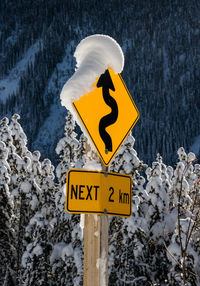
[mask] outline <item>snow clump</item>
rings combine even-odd
[[[64,85],[60,95],[62,105],[64,106],[72,113],[73,117],[79,125],[84,133],[85,133],[82,125],[78,117],[72,104],[76,100],[80,99],[83,95],[88,93],[94,89],[94,84],[99,76],[104,73],[107,68],[113,69],[115,73],[121,73],[123,69],[124,65],[124,56],[121,48],[115,40],[109,36],[105,35],[96,34],[87,37],[80,42],[75,51],[74,55],[77,63],[75,72],[71,78]]]

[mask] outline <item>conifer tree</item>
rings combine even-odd
[[[83,168],[84,164],[85,164],[86,156],[86,142],[84,134],[81,134],[80,138],[79,138],[76,157],[75,163],[75,167],[76,169],[80,169]]]
[[[133,216],[129,218],[112,217],[110,221],[109,242],[110,246],[109,251],[109,260],[110,272],[109,281],[110,285],[120,285],[121,281],[125,285],[137,281],[138,285],[142,285],[144,282],[145,273],[142,268],[137,267],[143,254],[141,249],[145,244],[145,234],[140,226],[141,222],[137,221],[139,216],[138,208],[140,200],[134,186],[137,185],[137,181],[141,183],[140,191],[144,193],[142,181],[143,179],[139,174],[140,171],[147,166],[137,157],[137,153],[133,148],[135,140],[132,135],[129,135],[113,160],[110,167],[110,171],[127,174],[131,175],[133,182],[133,195],[132,199],[133,203]],[[145,252],[144,248],[143,252]]]
[[[25,231],[25,237],[27,241],[29,241],[23,253],[21,262],[22,266],[21,283],[26,286],[31,285],[51,285],[51,279],[50,264],[48,260],[51,248],[50,248],[46,238],[48,234],[48,222],[45,218],[43,214],[38,212],[31,218],[29,223]]]
[[[56,148],[56,151],[58,155],[60,155],[61,160],[56,169],[56,173],[59,180],[59,183],[63,185],[64,184],[66,183],[66,173],[69,169],[74,167],[77,160],[77,156],[78,140],[76,139],[77,135],[75,131],[74,132],[75,126],[75,122],[71,113],[69,111],[66,117],[65,134],[64,132],[65,137],[62,138],[59,142]]]
[[[13,203],[11,199],[11,196],[8,185],[10,180],[9,170],[9,166],[7,161],[8,157],[8,150],[4,142],[0,141],[0,259],[1,263],[0,272],[0,280],[2,284],[8,286],[15,285],[16,281],[15,270],[16,265],[15,264],[16,260],[15,241],[15,233],[13,227],[13,219],[14,215],[13,210]]]
[[[18,184],[18,189],[16,193],[15,191],[14,198],[17,202],[18,212],[18,220],[17,231],[18,235],[17,240],[18,265],[18,277],[19,283],[22,283],[22,272],[21,261],[24,250],[25,251],[27,244],[29,240],[25,236],[26,231],[25,230],[31,218],[38,210],[41,193],[39,186],[37,185],[35,181],[30,175],[30,162],[28,157],[24,157],[24,159],[21,159],[16,162],[16,168],[18,171],[18,176],[17,180]]]
[[[35,172],[35,177],[37,177],[40,189],[40,199],[38,203],[38,209],[35,215],[30,219],[29,223],[26,228],[25,233],[25,238],[28,243],[22,257],[23,274],[22,275],[23,285],[52,285],[53,281],[50,262],[50,257],[52,249],[52,232],[54,224],[55,218],[55,192],[57,191],[57,187],[54,182],[54,168],[49,159],[44,159],[40,165],[40,169],[41,173],[38,173],[38,168],[32,168]]]
[[[75,131],[75,122],[69,111],[66,120],[64,137],[60,140],[56,148],[56,152],[60,155],[61,160],[56,169],[56,173],[59,181],[58,191],[55,195],[55,200],[56,204],[54,225],[53,232],[53,243],[54,243],[51,257],[53,280],[55,284],[58,280],[60,285],[81,285],[82,277],[82,267],[80,264],[82,253],[81,239],[82,239],[79,223],[80,219],[80,215],[71,215],[65,211],[66,174],[70,168],[80,168],[84,163],[84,157],[81,156],[84,152],[84,138],[82,135],[79,142],[77,139],[77,135]]]
[[[110,167],[110,171],[112,171],[118,173],[131,174],[129,175],[135,176],[138,174],[138,170],[142,170],[145,166],[143,162],[138,159],[137,153],[133,148],[135,141],[134,137],[130,134],[126,139],[125,141],[117,153],[117,154],[112,162],[111,161]]]
[[[152,162],[152,168],[148,167],[146,171],[147,178],[148,182],[147,181],[146,189],[148,196],[148,207],[146,210],[145,219],[148,231],[147,232],[146,238],[148,242],[147,260],[146,263],[150,266],[148,273],[150,283],[168,283],[166,277],[169,270],[170,263],[167,258],[165,244],[169,244],[170,237],[173,232],[175,227],[175,223],[174,214],[169,211],[169,200],[168,191],[171,186],[167,170],[167,166],[162,162],[162,158],[158,153],[156,162]]]
[[[41,155],[39,151],[37,150],[33,152],[30,156],[31,162],[31,167],[30,165],[31,171],[31,175],[35,180],[38,185],[40,185],[41,177],[41,172],[42,174],[41,168],[41,164],[40,159]]]
[[[17,121],[20,119],[20,115],[18,114],[14,114],[11,118],[10,124],[9,125],[11,132],[11,134],[13,138],[13,143],[16,149],[16,151],[15,151],[18,155],[22,157],[26,156],[27,152],[28,152],[27,143],[27,138],[19,122]]]
[[[5,142],[8,152],[8,158],[10,178],[8,186],[11,191],[11,195],[14,205],[14,211],[15,215],[13,221],[13,226],[16,234],[14,246],[16,250],[16,254],[13,259],[16,269],[16,283],[20,284],[21,278],[21,258],[24,250],[25,250],[27,242],[24,238],[25,229],[31,217],[33,216],[37,209],[40,193],[39,188],[34,179],[31,175],[31,154],[28,150],[27,146],[27,139],[20,124],[18,123],[19,115],[16,114],[12,116],[10,124],[7,118],[3,118],[1,121],[0,136]]]
[[[178,151],[179,161],[174,172],[172,193],[171,197],[173,198],[172,209],[177,209],[176,226],[172,236],[170,245],[168,247],[168,257],[172,264],[172,266],[168,275],[170,282],[179,285],[197,285],[200,283],[199,274],[199,256],[197,248],[195,246],[197,242],[196,237],[198,234],[198,222],[200,218],[199,203],[199,190],[200,192],[199,183],[200,179],[199,164],[194,165],[195,159],[195,155],[192,153],[187,154],[182,146]]]
[[[13,144],[13,139],[11,135],[11,131],[9,125],[8,126],[9,121],[7,117],[4,117],[0,122],[0,140],[5,143],[8,150],[8,159],[11,153],[12,154],[16,149]]]

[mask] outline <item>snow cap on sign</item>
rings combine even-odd
[[[123,69],[124,63],[124,56],[121,48],[117,42],[112,38],[106,35],[101,35],[97,34],[88,37],[82,40],[77,47],[74,54],[77,62],[76,69],[75,73],[73,75],[64,85],[60,96],[62,105],[66,107],[73,115],[74,118],[80,126],[85,135],[84,129],[76,113],[72,104],[75,101],[85,94],[89,93],[91,91],[95,88],[93,85],[101,74],[104,73],[107,68],[113,69],[115,73],[121,73]]]

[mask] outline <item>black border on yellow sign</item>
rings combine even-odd
[[[140,116],[139,112],[125,84],[120,74],[117,75],[120,77],[120,78],[134,106],[137,111],[138,116],[137,117],[125,135],[122,140],[119,144],[112,156],[109,160],[110,161],[106,162],[105,161],[102,156],[89,131],[86,125],[77,108],[76,107],[75,103],[73,101],[73,105],[76,111],[84,126],[97,151],[104,165],[107,166],[109,165],[116,154],[120,147],[123,143],[126,138],[138,120]]]
[[[75,213],[79,214],[83,213],[87,214],[98,214],[109,215],[126,217],[130,217],[132,214],[132,180],[130,175],[123,174],[119,173],[115,173],[102,171],[101,172],[95,171],[86,170],[78,169],[71,169],[67,172],[67,176],[66,193],[66,197],[65,208],[67,212],[71,213]],[[83,211],[77,210],[69,210],[68,204],[69,200],[69,191],[70,175],[72,172],[81,173],[90,173],[103,174],[107,174],[113,176],[118,176],[123,177],[130,178],[130,212],[128,215],[116,213],[108,212],[105,214],[102,210],[102,212],[82,210]]]

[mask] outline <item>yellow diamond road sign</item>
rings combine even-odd
[[[122,216],[127,217],[131,216],[132,210],[132,181],[130,176],[122,174],[107,172],[90,171],[79,169],[72,169],[67,172],[66,197],[66,203],[65,207],[67,212],[74,213],[82,213],[103,214],[117,216]]]
[[[78,100],[72,103],[73,105],[98,152],[105,166],[108,166],[123,142],[139,118],[139,113],[137,108],[120,74],[115,74],[112,69],[108,69],[98,78],[96,83],[94,83],[95,89],[91,92],[83,96]]]

